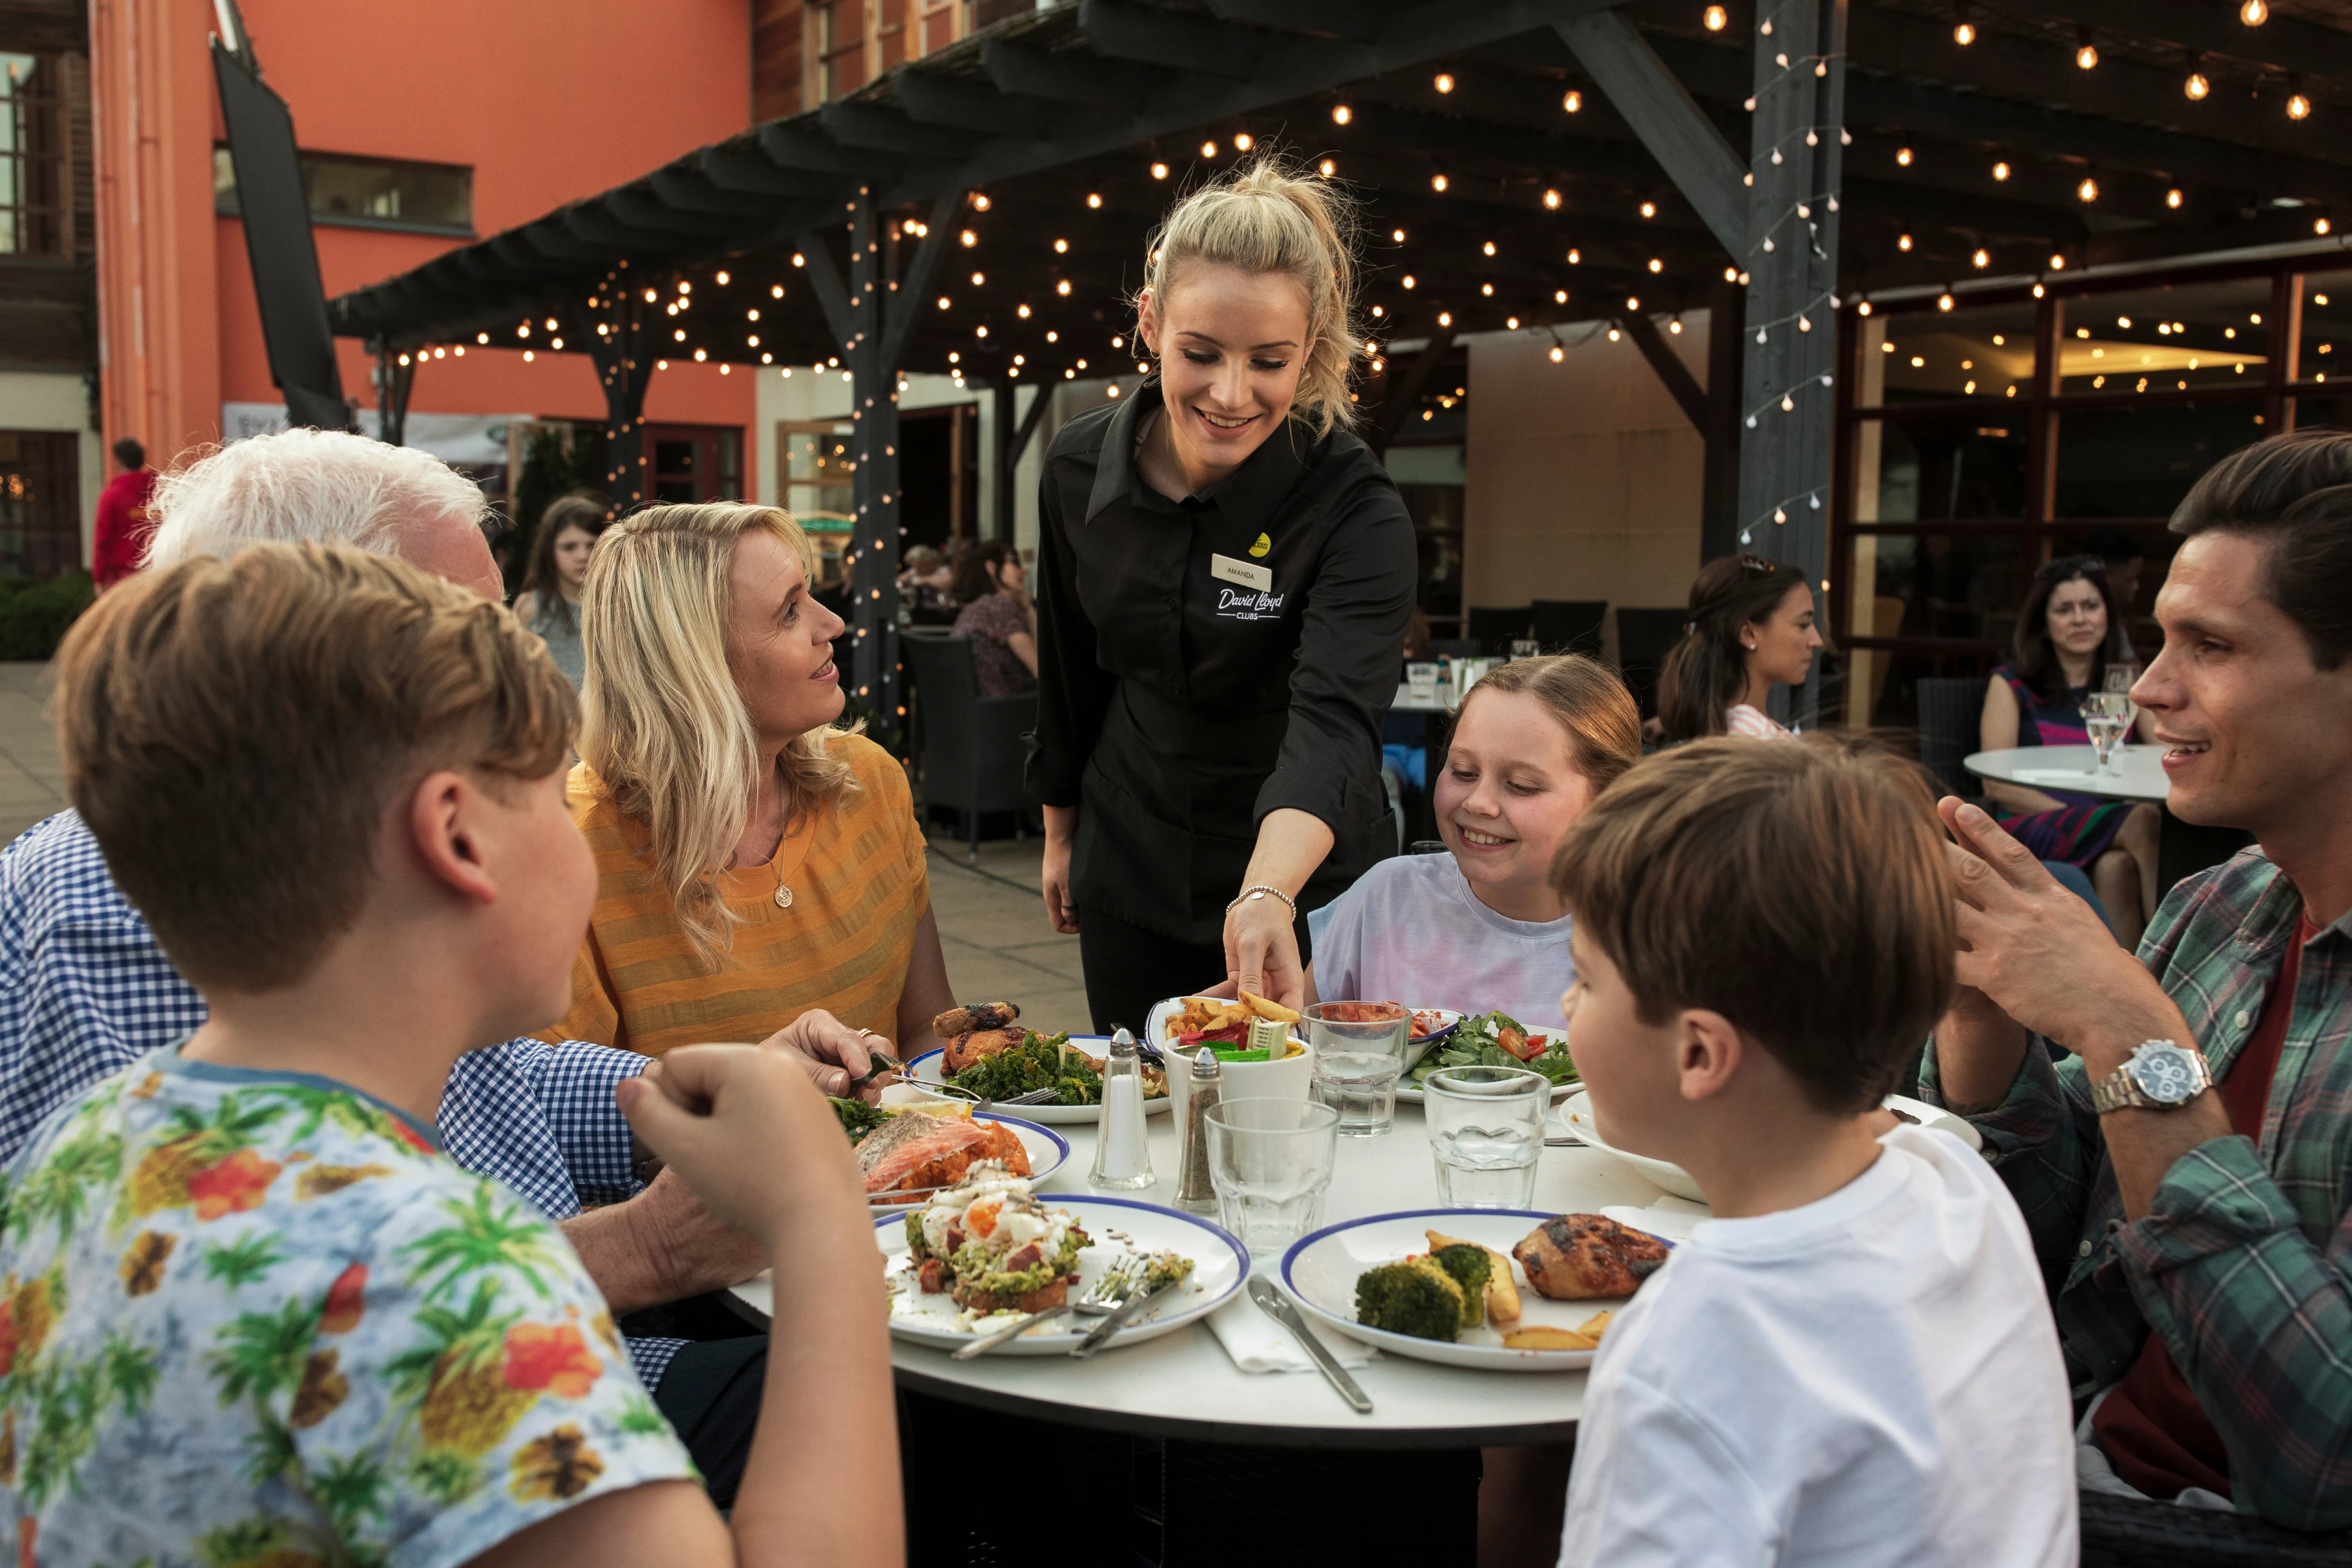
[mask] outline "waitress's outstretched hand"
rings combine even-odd
[[[1237,984],[1239,988],[1294,1009],[1304,1005],[1305,975],[1288,905],[1271,896],[1240,901],[1228,909],[1223,934],[1229,982]]]
[[[1046,806],[1044,810],[1045,839],[1041,873],[1042,891],[1050,923],[1056,933],[1069,935],[1078,932],[1078,911],[1071,889],[1072,855],[1077,816],[1077,808]]]

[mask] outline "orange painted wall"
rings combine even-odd
[[[303,149],[471,165],[475,232],[484,237],[641,174],[679,153],[730,134],[750,122],[750,31],[747,0],[245,0],[244,18],[268,81],[289,102]],[[148,367],[107,390],[107,437],[135,433],[165,453],[191,440],[216,439],[222,402],[275,402],[239,223],[211,215],[211,147],[221,131],[205,40],[213,22],[207,0],[94,0],[92,30],[102,117],[110,115],[105,86],[141,99],[157,172],[135,195],[127,178],[109,185],[110,116],[100,133],[101,221],[121,235],[152,234],[173,217],[173,233],[147,241],[181,296],[162,308],[141,293],[146,321],[134,321],[129,277],[101,259],[101,307],[109,322],[110,384],[114,381],[116,340],[139,329],[169,340],[173,370]],[[427,361],[415,377],[411,411],[602,418],[603,401],[586,356],[469,349],[465,358]],[[329,296],[399,274],[464,241],[322,225],[314,233]],[[756,405],[750,375],[682,364],[656,377],[646,408],[649,421],[750,425]],[[345,340],[340,351],[345,394],[373,402],[370,363],[358,342]],[[149,57],[134,73],[129,44],[136,36]],[[125,130],[113,147],[137,145]]]

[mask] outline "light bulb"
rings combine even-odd
[[[1454,78],[1448,73],[1439,73],[1434,79],[1435,89],[1442,94],[1451,93],[1454,87]]]
[[[1406,231],[1402,228],[1392,230],[1392,242],[1402,245],[1407,239]]]
[[[1648,270],[1654,274],[1659,274],[1663,272],[1663,258],[1653,257],[1647,263]]]
[[[1953,30],[1954,41],[1964,47],[1972,45],[1977,36],[1976,30],[1971,23],[1962,20],[1956,25]]]
[[[1333,177],[1337,172],[1337,166],[1334,161],[1327,158],[1319,162],[1318,167],[1320,176],[1328,179]]]
[[[1566,259],[1570,265],[1580,265],[1580,249],[1572,248],[1567,253]]]
[[[1155,180],[1165,180],[1169,173],[1169,166],[1163,162],[1154,162],[1150,168],[1150,176]]]
[[[1099,209],[1102,204],[1102,196],[1097,193],[1091,193],[1087,195],[1087,202],[1089,209]]]
[[[1948,312],[1955,308],[1955,302],[1953,298],[1948,292],[1939,296],[1937,302],[1937,308],[1941,311]]]
[[[1898,249],[1905,252],[1910,251],[1913,247],[1914,243],[1913,236],[1907,233],[1903,233],[1898,237]]]
[[[1724,5],[1708,5],[1703,15],[1703,24],[1708,31],[1721,31],[1727,26],[1728,16]]]
[[[2087,204],[2096,201],[2100,191],[2095,178],[2086,177],[2078,183],[2076,193],[2081,201]]]
[[[2192,100],[2201,100],[2209,96],[2210,89],[2210,79],[2200,70],[2192,68],[2185,80],[2183,89],[2186,97]]]
[[[2286,102],[2286,112],[2291,119],[2298,120],[2307,118],[2311,112],[2310,99],[2300,90],[2291,94]]]
[[[1496,248],[1493,241],[1486,241],[1483,246],[1483,255],[1491,257],[1496,254]]]
[[[2006,182],[2011,176],[2011,165],[2004,161],[1995,162],[1992,171],[1993,178],[1998,182]]]
[[[978,239],[977,232],[968,229],[964,229],[960,235],[961,244],[967,247],[976,246]]]
[[[1898,166],[1910,167],[1914,161],[1914,152],[1909,147],[1899,148],[1896,156]]]
[[[1335,123],[1343,126],[1349,124],[1352,118],[1352,111],[1349,106],[1343,104],[1334,105],[1331,113],[1331,118]]]
[[[2239,11],[2240,18],[2245,26],[2257,26],[2263,25],[2268,18],[2269,9],[2266,0],[2244,0]]]
[[[2049,259],[2049,266],[2052,270],[2063,270],[2065,265],[2065,257],[2061,254],[2053,253]]]
[[[1563,109],[1570,113],[1580,112],[1583,103],[1580,91],[1571,89],[1565,94],[1562,102]]]
[[[2085,38],[2078,47],[2074,58],[2078,68],[2087,71],[2095,69],[2098,63],[2099,57],[2095,46]]]
[[[1201,157],[1205,160],[1213,160],[1217,155],[1217,144],[1213,141],[1204,141],[1201,148]]]
[[[1990,259],[1989,252],[1980,247],[1973,253],[1971,259],[1974,266],[1980,270],[1989,267]]]
[[[1447,190],[1448,184],[1447,177],[1442,173],[1433,175],[1431,183],[1433,191],[1441,193]]]
[[[991,198],[983,193],[975,192],[971,197],[971,204],[975,210],[984,212],[990,209]]]
[[[1556,343],[1549,350],[1549,358],[1555,363],[1563,362],[1565,356],[1563,348]]]
[[[1557,210],[1560,206],[1562,199],[1560,193],[1556,189],[1546,189],[1542,198],[1543,205],[1548,209]]]
[[[1657,210],[1654,202],[1644,201],[1640,207],[1640,215],[1644,219],[1650,219],[1654,217]]]
[[[1236,151],[1246,152],[1254,148],[1254,138],[1249,132],[1236,132],[1232,139]]]
[[[2168,189],[2165,200],[2168,208],[2178,209],[2182,206],[2184,199],[2183,192],[2177,188]]]

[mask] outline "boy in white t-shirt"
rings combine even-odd
[[[1637,764],[1570,833],[1556,881],[1574,916],[1579,982],[1564,999],[1574,1055],[1611,1144],[1685,1166],[1713,1208],[1612,1324],[1591,1371],[1569,1490],[1560,1564],[2072,1565],[2076,1560],[2076,1502],[2068,1388],[2047,1301],[2021,1215],[1990,1166],[1946,1134],[1887,1123],[1878,1105],[1951,998],[1955,946],[1953,896],[1928,795],[1907,762],[1812,743],[1771,747],[1726,738],[1696,743]]]

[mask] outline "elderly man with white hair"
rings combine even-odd
[[[456,1064],[436,1119],[448,1154],[466,1167],[498,1178],[560,1223],[616,1314],[662,1305],[736,1282],[763,1265],[756,1242],[719,1224],[672,1175],[642,1180],[643,1162],[614,1102],[614,1085],[645,1069],[647,1058],[597,1045],[520,1039],[471,1052]],[[115,884],[94,839],[70,809],[38,823],[0,852],[0,1164],[13,1156],[47,1113],[86,1086],[195,1030],[207,1010]],[[264,540],[334,539],[395,556],[496,600],[503,587],[482,529],[485,502],[474,483],[427,455],[345,434],[298,429],[236,443],[162,480],[152,503],[160,519],[145,564],[161,566]],[[768,1343],[759,1336],[695,1343],[674,1338],[630,1338],[639,1375],[690,1448],[720,1507],[729,1506],[749,1449]],[[856,1033],[823,1012],[810,1012],[766,1043],[798,1054],[827,1092],[840,1092],[871,1064]]]

